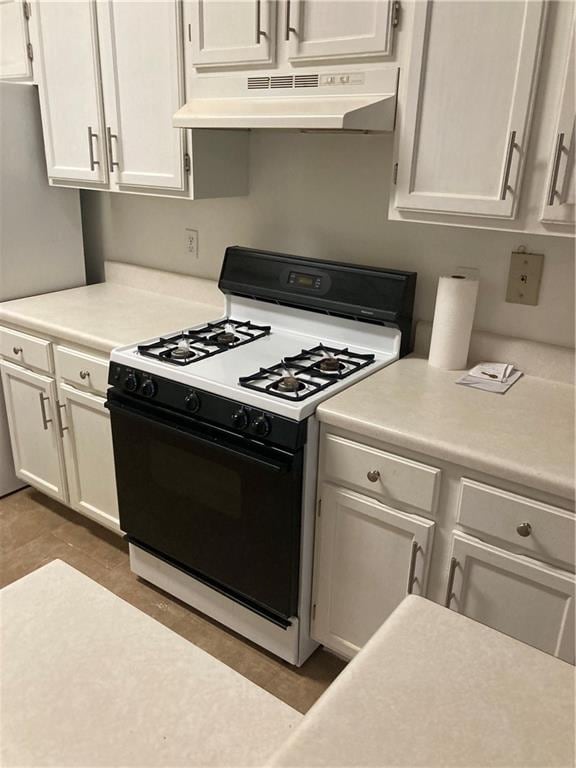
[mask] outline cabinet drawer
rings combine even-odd
[[[13,330],[5,328],[0,328],[0,354],[6,359],[43,372],[52,373],[54,369],[51,342]]]
[[[574,567],[575,549],[576,517],[571,512],[496,488],[484,485],[468,479],[462,479],[457,522],[464,527],[498,539],[525,550],[541,559],[548,560],[557,560]]]
[[[337,485],[345,485],[369,494],[393,505],[405,505],[433,513],[435,508],[441,470],[392,454],[333,435],[327,435],[324,444],[324,477]]]
[[[59,377],[79,388],[105,394],[107,389],[108,361],[103,359],[93,357],[89,355],[62,347],[56,347],[56,360]]]

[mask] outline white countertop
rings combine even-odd
[[[321,697],[274,756],[270,765],[293,768],[374,766],[481,767],[574,766],[574,667],[553,657],[425,599],[411,595],[404,600],[351,663]]]
[[[221,317],[224,312],[224,303],[219,307],[213,303],[202,303],[115,283],[103,283],[0,303],[0,323],[42,335],[46,335],[103,352],[108,353],[115,347],[144,340],[165,333],[169,333]]]
[[[426,358],[408,357],[376,373],[321,404],[318,410],[319,419],[326,424],[476,470],[567,499],[574,497],[574,389],[573,385],[527,376],[523,377],[503,396],[460,386],[454,383],[462,372],[438,370],[429,366]]]

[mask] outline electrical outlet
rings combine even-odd
[[[506,302],[536,306],[538,302],[544,259],[544,254],[532,253],[520,249],[511,253]]]
[[[198,258],[198,231],[190,228],[186,228],[186,249],[189,255],[190,255],[194,258]]]

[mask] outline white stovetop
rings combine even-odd
[[[138,370],[169,379],[294,419],[302,419],[314,412],[319,402],[335,394],[397,359],[401,334],[397,330],[301,310],[297,310],[246,299],[233,298],[227,305],[227,316],[237,320],[250,320],[257,325],[270,325],[272,329],[269,335],[235,348],[192,363],[187,366],[178,366],[138,354],[138,344],[114,350],[111,357],[112,361],[133,367]],[[267,393],[255,391],[239,385],[239,378],[257,373],[260,368],[270,367],[281,362],[283,358],[297,355],[303,349],[320,345],[343,347],[362,354],[374,353],[375,359],[373,363],[317,393],[301,401],[286,400]]]

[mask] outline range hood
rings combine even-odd
[[[265,75],[253,77],[197,77],[194,82],[194,97],[176,112],[173,119],[174,126],[178,128],[332,130],[367,131],[373,132],[392,131],[394,127],[398,70],[394,67],[366,72],[360,72],[289,75]]]

